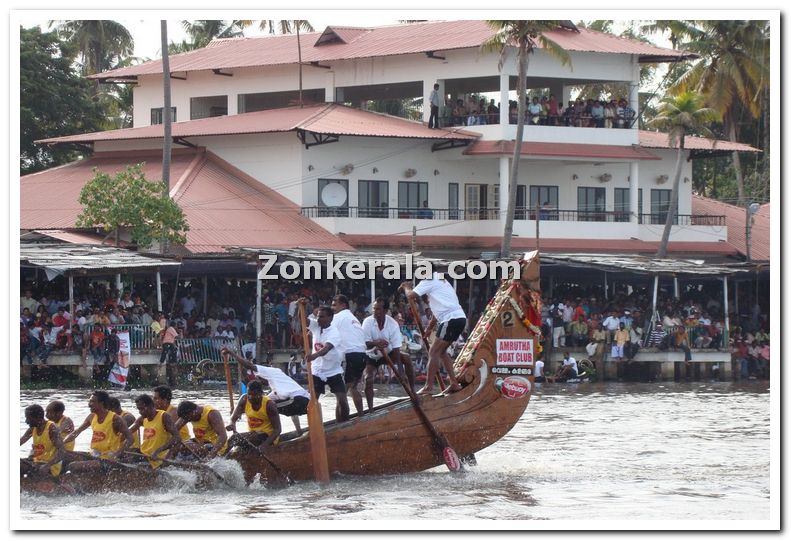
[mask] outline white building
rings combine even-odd
[[[494,32],[484,21],[454,21],[367,28],[334,27],[301,36],[303,107],[297,106],[299,73],[296,35],[216,40],[203,49],[170,57],[174,142],[196,155],[208,152],[217,168],[264,194],[278,193],[292,204],[283,203],[349,245],[360,248],[409,248],[414,228],[420,250],[466,250],[472,253],[499,248],[505,217],[508,179],[516,129],[509,119],[508,102],[516,86],[515,51],[509,51],[500,70],[498,52],[483,52],[481,46]],[[653,253],[661,236],[677,154],[663,134],[638,131],[636,122],[621,128],[566,126],[561,118],[556,125],[527,125],[522,143],[513,242],[514,250],[533,247],[538,225],[542,250]],[[526,87],[542,95],[552,94],[567,104],[576,87],[598,83],[621,83],[630,106],[639,116],[638,91],[640,64],[670,62],[687,56],[683,53],[588,30],[563,28],[548,34],[570,54],[571,64],[566,66],[539,48],[530,59]],[[42,140],[44,144],[90,144],[95,160],[143,154],[162,148],[162,64],[158,60],[93,76],[101,81],[134,84],[134,128]],[[692,215],[691,161],[684,162],[677,220],[671,235],[670,253],[731,255],[724,217]],[[483,125],[447,126],[451,109],[442,110],[443,128],[428,130],[429,96],[436,82],[441,95],[453,101],[487,93],[498,97],[499,112],[488,113]],[[422,122],[367,111],[375,100],[417,100]],[[34,197],[24,185],[31,176],[22,179],[23,229],[73,228],[65,217],[55,226],[42,211],[26,222],[26,206]],[[689,137],[687,157],[707,152],[756,151],[752,147]],[[188,250],[219,251],[232,239],[196,240],[188,234]],[[218,236],[228,221],[240,229],[255,219],[252,214],[227,216],[213,231]],[[176,197],[191,186],[186,178],[173,192]],[[207,194],[203,208],[222,211]],[[57,181],[58,170],[38,174]],[[52,204],[60,197],[54,192],[47,194]],[[289,247],[287,240],[279,239],[276,246]],[[245,194],[231,190],[238,200]]]

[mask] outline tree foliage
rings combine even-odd
[[[74,46],[60,41],[55,32],[43,32],[38,28],[22,29],[20,36],[20,175],[28,174],[73,161],[79,156],[79,152],[62,146],[52,147],[37,145],[33,141],[40,139],[100,130],[103,114],[100,103],[93,99],[93,86],[74,71],[73,65],[78,51]]]
[[[120,23],[110,20],[70,20],[57,23],[56,30],[61,38],[77,47],[79,51],[84,75],[90,75],[116,68],[123,61],[133,55],[134,49],[134,40],[130,32]],[[51,21],[50,26],[56,25],[56,21]]]
[[[141,247],[149,247],[156,240],[165,239],[169,242],[183,244],[187,241],[185,234],[189,228],[181,208],[167,196],[166,188],[163,182],[146,180],[140,163],[113,175],[94,169],[94,177],[82,188],[78,201],[84,207],[77,220],[77,227],[93,228],[98,227],[109,233],[115,233],[117,240],[122,229],[128,231],[133,243]]]

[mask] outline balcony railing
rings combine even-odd
[[[310,218],[331,217],[354,218],[419,219],[474,221],[475,220],[498,220],[501,212],[496,208],[475,208],[459,209],[405,207],[407,208],[370,207],[302,207],[302,214]],[[537,215],[543,221],[582,222],[629,222],[631,213],[624,211],[591,211],[548,209],[539,209],[516,206],[514,218],[518,220],[535,220]],[[725,226],[725,215],[677,215],[673,224],[688,226]],[[667,213],[639,214],[639,223],[650,224],[665,224]]]

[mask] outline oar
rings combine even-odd
[[[424,328],[421,321],[417,307],[414,300],[411,297],[407,296],[408,301],[413,318],[415,321],[421,336],[420,342],[426,356],[427,363],[431,362],[429,350],[426,343],[427,339]],[[436,379],[441,391],[444,391],[445,385],[440,374],[441,366],[437,367]]]
[[[310,397],[307,412],[314,475],[317,481],[325,484],[329,482],[329,472],[326,445],[326,441],[320,407],[317,400],[309,357],[310,353],[310,345],[308,339],[308,330],[304,302],[299,302],[299,313],[302,330],[303,347],[307,365],[307,375]]]
[[[114,466],[129,469],[137,470],[141,469],[136,465],[128,464],[112,459],[95,456],[87,452],[77,451],[66,451],[66,458],[71,454],[73,457],[74,455],[91,460],[98,460]],[[132,454],[128,450],[127,453]]]
[[[239,439],[243,441],[246,445],[252,449],[268,463],[269,463],[276,472],[287,481],[288,485],[293,485],[294,481],[280,468],[270,459],[266,455],[262,450],[240,435]],[[233,433],[236,433],[235,429]]]
[[[209,466],[205,464],[178,461],[162,458],[152,458],[147,455],[129,451],[127,453],[133,456],[136,456],[158,461],[165,464],[177,466],[186,469],[192,469],[210,472],[212,474],[219,480],[223,481],[227,485],[232,488],[236,488],[217,472]]]
[[[230,403],[231,413],[232,415],[235,407],[231,377],[231,374],[229,362],[229,352],[224,352],[222,353],[226,383]]]
[[[462,470],[462,465],[456,452],[450,445],[446,438],[434,425],[428,418],[421,406],[418,398],[412,389],[395,368],[387,352],[382,347],[380,350],[386,363],[395,374],[397,378],[411,399],[413,406],[422,422],[423,422],[432,435],[434,444],[441,453],[446,465],[450,471],[454,472]]]

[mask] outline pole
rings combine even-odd
[[[734,281],[734,302],[735,312],[737,315],[740,313],[739,308],[739,283],[738,281]]]
[[[70,325],[74,323],[74,313],[75,315],[74,306],[74,282],[73,275],[69,274],[68,277],[68,283],[69,305],[69,311],[71,319],[70,321]]]
[[[728,312],[728,280],[727,275],[723,277],[723,296],[724,318],[724,325],[723,348],[727,348],[730,332],[730,328]]]
[[[540,252],[540,206],[538,202],[536,204],[536,251]]]
[[[604,275],[604,291],[605,299],[609,299],[608,280],[608,274],[605,270]]]
[[[679,287],[678,277],[674,275],[674,296],[675,300],[680,298]]]
[[[657,274],[654,278],[653,294],[652,307],[653,313],[655,316],[656,312],[657,303],[658,287],[659,275]]]
[[[122,283],[121,274],[119,273],[117,274],[116,275],[116,289],[118,293],[118,300],[120,300],[122,296]]]
[[[161,271],[157,270],[156,275],[156,282],[157,304],[157,309],[160,313],[162,310],[162,305],[161,282],[161,277],[160,272]]]
[[[261,339],[262,329],[262,281],[258,277],[258,273],[260,270],[261,265],[259,260],[258,265],[258,271],[256,274],[256,311],[255,315],[256,321],[256,348],[255,352],[256,362],[260,362],[262,358],[262,343]]]
[[[417,227],[413,225],[412,231],[411,252],[414,253],[416,252],[416,235]]]
[[[370,294],[371,304],[373,305],[375,301],[375,280],[373,277],[370,282]]]

